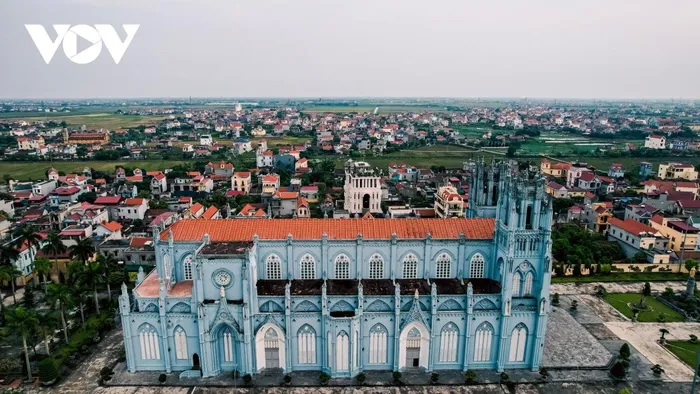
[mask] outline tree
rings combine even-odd
[[[34,261],[34,250],[38,247],[40,243],[44,238],[38,234],[32,226],[25,226],[21,228],[18,238],[15,240],[18,250],[26,246],[29,252],[30,261]]]
[[[111,283],[111,274],[120,269],[113,256],[109,255],[109,256],[102,255],[98,255],[96,263],[100,264],[98,270],[103,277],[107,287],[108,298],[111,302],[112,297],[111,288],[110,281]]]
[[[665,342],[665,335],[669,333],[668,329],[662,328],[658,330],[661,333],[660,342],[663,343]]]
[[[66,307],[71,305],[73,300],[70,288],[66,285],[62,284],[52,284],[47,285],[47,291],[46,300],[50,307],[55,310],[58,309],[61,320],[62,330],[63,328],[65,342],[68,343],[69,341],[68,337],[66,317],[65,318]]]
[[[12,265],[15,260],[19,257],[20,253],[14,245],[10,243],[7,243],[0,246],[0,265]]]
[[[45,348],[47,355],[51,355],[50,348],[50,339],[53,334],[56,327],[56,320],[54,314],[47,312],[38,314],[39,322],[36,327],[39,333],[43,338]]]
[[[642,289],[642,296],[640,300],[640,308],[645,310],[646,306],[646,298],[651,295],[651,287],[649,282],[647,280],[644,285]]]
[[[27,338],[32,332],[39,322],[35,312],[28,310],[21,306],[16,306],[16,307],[8,311],[6,324],[9,330],[22,338],[22,343],[24,351],[27,372],[29,381],[32,381],[32,376],[27,343]]]
[[[39,379],[42,385],[50,385],[54,383],[59,377],[59,371],[57,363],[53,358],[47,358],[38,363],[38,367]]]
[[[95,261],[87,264],[77,262],[71,263],[70,267],[71,277],[76,284],[92,289],[95,305],[97,315],[100,313],[99,300],[97,290],[97,286],[105,282],[103,274],[103,270],[99,261]]]
[[[44,291],[46,295],[47,287],[47,278],[49,277],[52,265],[51,261],[47,258],[39,257],[34,262],[34,272],[43,279]]]
[[[697,271],[697,269],[700,265],[700,263],[697,261],[693,259],[687,259],[684,264],[684,266],[689,273],[694,267]]]
[[[17,303],[16,297],[16,293],[15,284],[16,278],[22,275],[21,271],[17,270],[14,265],[8,265],[4,266],[0,266],[0,283],[6,281],[10,282],[11,286],[11,290],[13,299],[13,304]]]
[[[91,238],[85,238],[80,240],[75,244],[69,247],[69,250],[71,258],[76,258],[85,264],[94,255],[95,251]]]
[[[158,378],[158,380],[160,384],[164,384],[165,383],[167,379],[167,375],[163,373],[161,373]]]
[[[629,361],[631,354],[630,348],[628,344],[624,343],[621,347],[619,351],[619,355],[620,359],[627,361]]]
[[[57,282],[60,282],[60,277],[58,265],[58,256],[64,254],[67,250],[67,249],[59,235],[59,233],[55,231],[51,231],[48,235],[45,240],[44,246],[42,250],[45,253],[54,257],[54,266],[55,264]]]

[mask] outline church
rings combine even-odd
[[[242,376],[272,369],[284,372],[311,370],[323,371],[334,377],[351,377],[363,371],[452,370],[487,369],[500,371],[517,368],[540,369],[549,306],[552,206],[541,175],[522,172],[504,163],[491,165],[473,164],[469,204],[465,218],[405,219],[184,219],[155,234],[156,268],[146,275],[141,271],[132,293],[124,285],[119,299],[128,371],[179,372],[181,377],[211,377],[237,370]]]

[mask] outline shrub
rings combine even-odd
[[[249,374],[247,374],[242,377],[244,378],[242,378],[245,385],[249,385],[252,384],[252,376]]]
[[[359,374],[355,376],[355,379],[358,385],[363,385],[366,380],[366,374],[362,373],[359,373]]]
[[[575,311],[576,310],[577,310],[578,305],[578,301],[576,300],[572,300],[570,307],[570,309]]]
[[[436,384],[439,380],[439,373],[433,372],[430,379],[432,384]]]
[[[99,384],[102,385],[106,382],[110,380],[111,380],[113,374],[114,374],[113,370],[109,367],[104,366],[100,371],[100,379]]]
[[[665,372],[663,368],[658,364],[655,364],[651,369],[656,376],[661,375],[661,373]]]
[[[292,381],[292,376],[290,374],[286,374],[283,379],[285,384],[288,385],[290,385]]]
[[[690,337],[689,342],[695,344],[699,342],[698,340],[698,336],[694,335],[695,334],[690,334]]]
[[[402,373],[397,371],[394,371],[392,374],[392,376],[394,383],[401,383]]]
[[[501,372],[500,377],[500,379],[501,383],[505,383],[509,382],[510,379],[508,374],[505,372]]]
[[[0,375],[3,376],[18,374],[22,373],[22,368],[23,363],[17,358],[5,358],[0,360]]]
[[[614,378],[619,379],[624,379],[626,375],[626,369],[622,363],[622,362],[617,361],[613,366],[610,371],[611,374]]]
[[[56,382],[59,376],[59,371],[58,366],[55,360],[51,358],[47,358],[43,360],[38,364],[39,378],[42,385],[50,385]]]
[[[549,376],[549,373],[547,369],[543,367],[541,369],[540,367],[539,373],[540,375],[542,380],[546,380]]]
[[[559,293],[554,293],[551,300],[553,306],[554,305],[559,305],[560,301],[560,298]]]
[[[231,378],[234,379],[238,379],[240,376],[240,372],[236,369],[234,369],[231,373]]]
[[[471,370],[467,370],[464,375],[465,383],[466,384],[475,384],[477,381],[477,375],[475,371]]]
[[[167,379],[167,375],[163,373],[159,375],[158,380],[160,384],[164,384],[165,383]]]
[[[599,297],[604,297],[606,294],[607,296],[607,291],[605,287],[602,285],[600,285],[595,288],[595,295]]]
[[[666,317],[664,313],[661,312],[657,317],[657,321],[660,322],[664,322],[666,321]]]
[[[631,353],[629,345],[626,343],[624,343],[621,347],[619,351],[619,357],[623,360],[629,360]]]
[[[326,385],[330,379],[331,377],[327,373],[323,372],[319,375],[319,383],[322,385]]]
[[[662,294],[663,297],[668,298],[673,298],[675,294],[674,290],[670,287],[666,287],[663,293]]]

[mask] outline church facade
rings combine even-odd
[[[468,218],[438,219],[184,219],[154,237],[157,267],[147,275],[140,272],[137,285],[131,295],[123,285],[120,304],[128,371],[181,371],[181,376],[214,376],[236,370],[243,374],[255,374],[267,369],[324,371],[337,378],[372,370],[406,371],[415,368],[442,370],[540,368],[547,318],[549,313],[551,203],[540,177],[517,174],[505,164],[490,168],[477,163],[473,175]]]

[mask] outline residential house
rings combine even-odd
[[[666,138],[665,136],[657,135],[650,135],[645,138],[645,142],[644,147],[648,149],[666,149]]]
[[[669,239],[669,249],[677,253],[692,252],[700,250],[700,243],[698,239],[700,235],[700,229],[686,223],[680,218],[655,215],[650,220],[649,225],[658,231]]]
[[[694,181],[698,179],[698,171],[696,171],[693,165],[688,163],[670,162],[663,164],[659,164],[659,166],[657,174],[660,179],[678,179],[685,180]]]
[[[440,218],[457,217],[465,217],[466,208],[466,204],[462,196],[458,193],[456,187],[449,185],[445,185],[438,188],[438,191],[435,197],[434,205],[435,215]]]
[[[611,163],[611,164],[608,170],[608,176],[614,178],[623,178],[625,174],[623,167],[621,163]]]
[[[273,194],[270,200],[270,207],[274,218],[275,217],[291,217],[295,215],[297,207],[297,200],[299,197],[299,192],[279,191],[279,190]]]
[[[148,208],[148,200],[144,198],[130,198],[123,201],[121,205],[118,207],[117,214],[119,220],[144,220],[145,214]]]
[[[95,239],[101,240],[122,239],[122,233],[121,231],[123,227],[120,223],[114,221],[110,222],[105,221],[96,226],[94,232],[93,232]]]
[[[609,227],[607,231],[607,239],[616,241],[621,247],[627,258],[630,258],[641,252],[645,254],[648,262],[654,264],[668,264],[670,261],[670,254],[666,252],[668,244],[668,239],[662,235],[659,231],[652,227],[631,219],[622,220],[615,218],[610,218],[608,221]]]
[[[250,193],[252,182],[251,171],[241,171],[239,172],[235,172],[231,180],[231,190],[235,191],[240,192],[246,195]]]

